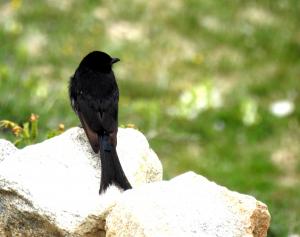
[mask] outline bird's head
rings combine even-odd
[[[94,51],[90,53],[83,58],[79,66],[79,68],[85,67],[96,71],[103,72],[110,72],[113,64],[119,61],[121,59],[112,57],[106,53],[99,51]]]

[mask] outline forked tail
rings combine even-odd
[[[106,190],[108,186],[114,183],[120,187],[125,190],[130,189],[132,188],[123,170],[121,165],[116,151],[116,147],[112,144],[109,143],[109,137],[106,135],[99,137],[100,150],[101,168],[101,177],[100,190],[99,192],[100,194]]]

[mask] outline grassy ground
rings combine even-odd
[[[67,128],[78,124],[78,120],[71,110],[67,96],[68,81],[82,57],[90,51],[99,49],[121,58],[115,69],[121,91],[120,124],[134,123],[149,139],[151,144],[163,163],[166,180],[188,170],[193,170],[231,189],[253,195],[267,204],[272,215],[271,236],[287,236],[291,234],[300,234],[300,161],[300,102],[300,30],[300,2],[295,0],[225,1],[197,0],[149,1],[127,0],[115,2],[111,1],[77,1],[67,0],[29,1],[14,0],[0,2],[0,118],[21,122],[27,119],[31,112],[39,114],[40,133],[39,140],[45,139],[47,130],[55,128],[59,123],[64,123]],[[1,137],[12,139],[11,134],[1,131]],[[276,102],[284,100],[281,108]]]

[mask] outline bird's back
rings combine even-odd
[[[117,90],[118,92],[118,87],[115,78],[113,71],[112,71],[108,73],[104,73],[96,71],[86,70],[81,70],[74,76],[79,78],[77,78],[78,83],[79,93],[84,94],[90,96],[95,100],[100,99],[105,99],[111,97]]]

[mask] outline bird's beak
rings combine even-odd
[[[113,64],[121,60],[118,58],[112,58],[111,64],[112,63]]]

